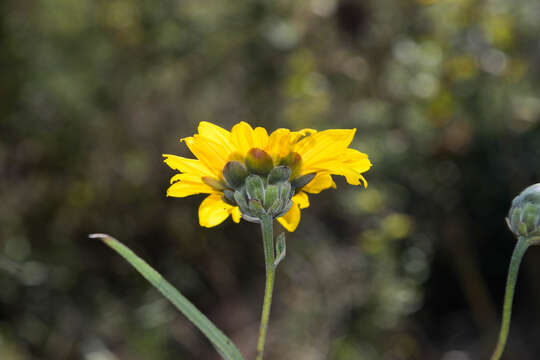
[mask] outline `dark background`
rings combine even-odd
[[[311,197],[311,207],[303,211],[300,227],[288,236],[287,257],[279,267],[266,359],[466,360],[488,358],[496,339],[508,263],[515,240],[503,222],[511,200],[525,187],[539,180],[540,120],[540,3],[536,0],[345,1],[85,0],[0,1],[0,359],[74,359],[97,360],[154,359],[218,359],[209,342],[122,259],[97,240],[87,239],[88,233],[105,232],[117,237],[159,270],[233,339],[248,359],[253,359],[264,286],[264,259],[259,229],[255,224],[227,222],[210,230],[198,226],[197,207],[203,197],[165,198],[171,171],[162,161],[162,152],[190,156],[178,139],[195,133],[198,121],[210,121],[228,129],[240,120],[272,130],[279,128],[358,128],[353,147],[369,154],[374,166],[366,175],[369,188],[354,187],[337,178],[338,188]],[[525,258],[517,290],[512,327],[505,359],[540,359],[540,250],[532,248]]]

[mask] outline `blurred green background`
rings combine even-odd
[[[369,154],[374,166],[367,174],[369,189],[350,186],[338,178],[338,188],[313,197],[297,231],[288,235],[288,256],[279,268],[266,359],[455,360],[485,359],[494,347],[508,263],[515,240],[503,222],[513,196],[540,179],[540,36],[540,3],[536,0],[369,0],[250,1],[140,0],[2,0],[0,10],[0,360],[41,359],[127,360],[218,359],[210,343],[116,254],[86,234],[105,231],[121,240],[157,268],[234,340],[248,359],[253,358],[264,286],[263,250],[258,226],[246,222],[236,225],[230,220],[214,229],[199,228],[196,209],[203,197],[165,198],[165,191],[173,173],[162,161],[162,152],[190,156],[178,139],[195,133],[198,121],[211,121],[228,129],[239,120],[268,128],[358,128],[353,147]],[[540,359],[540,251],[533,247],[525,257],[517,290],[513,322],[505,359]]]

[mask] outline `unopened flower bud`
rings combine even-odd
[[[246,155],[245,159],[245,163],[250,173],[261,175],[267,175],[273,168],[273,161],[269,154],[263,150],[258,148],[251,148]]]
[[[506,220],[511,231],[517,236],[522,236],[530,238],[540,236],[540,183],[529,186],[518,195],[518,196],[514,198]]]
[[[301,156],[297,153],[295,152],[291,152],[286,156],[284,157],[280,160],[279,165],[284,165],[290,168],[292,173],[292,177],[295,177],[299,175],[302,165],[302,160]]]
[[[223,175],[229,186],[233,188],[237,188],[243,185],[245,178],[249,175],[246,166],[242,162],[238,161],[228,161],[223,169]]]

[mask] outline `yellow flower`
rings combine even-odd
[[[236,165],[243,176],[238,178],[242,181],[250,173],[267,174],[272,167],[287,166],[290,170],[286,176],[292,187],[290,193],[291,199],[281,199],[281,209],[285,214],[279,213],[277,219],[288,231],[294,231],[299,223],[301,210],[309,206],[308,192],[314,194],[328,188],[336,187],[331,175],[343,175],[349,184],[368,186],[362,174],[372,166],[367,155],[349,147],[357,129],[336,129],[321,131],[306,129],[294,132],[287,129],[280,128],[270,134],[262,127],[253,128],[244,121],[234,125],[230,132],[209,122],[201,122],[195,135],[182,139],[197,159],[191,159],[169,154],[164,154],[166,164],[180,172],[171,178],[171,185],[167,191],[167,196],[182,197],[202,193],[209,194],[199,206],[199,221],[201,226],[210,227],[218,225],[231,215],[233,220],[238,223],[242,217],[253,220],[253,215],[242,211],[235,199],[242,201],[234,196],[234,179],[230,175],[226,178],[224,171],[226,164],[228,169]],[[226,174],[235,174],[227,169]],[[262,206],[262,198],[257,205]],[[244,209],[250,205],[245,204]]]

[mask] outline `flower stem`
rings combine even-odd
[[[518,241],[514,249],[509,268],[506,286],[503,310],[502,322],[498,342],[494,351],[491,357],[491,360],[499,360],[503,352],[506,342],[510,326],[513,298],[520,264],[525,253],[529,246],[531,245],[527,238],[523,237],[519,237]]]
[[[273,220],[271,215],[264,215],[261,219],[261,226],[263,238],[266,272],[266,282],[264,299],[257,348],[257,355],[256,360],[262,360],[270,312],[275,275],[274,256],[273,225]]]

